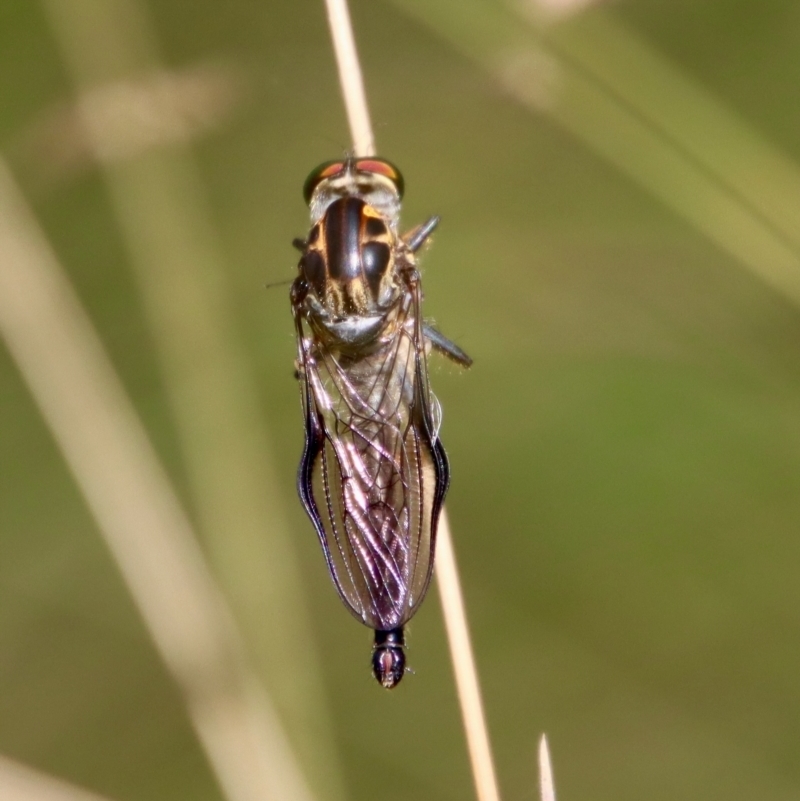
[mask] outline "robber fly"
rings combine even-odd
[[[303,192],[310,209],[311,229],[307,239],[293,241],[302,254],[290,295],[297,336],[299,375],[305,424],[305,444],[298,475],[299,496],[317,531],[332,579],[343,602],[360,621],[375,631],[372,659],[373,676],[386,688],[395,687],[405,674],[404,625],[415,614],[426,593],[432,573],[437,524],[449,481],[449,462],[439,439],[441,409],[429,386],[426,358],[432,347],[466,367],[472,362],[461,349],[423,321],[420,309],[422,291],[415,256],[440,221],[436,216],[402,236],[397,233],[403,182],[400,172],[386,159],[351,157],[321,165],[307,179]]]

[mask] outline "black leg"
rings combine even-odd
[[[423,324],[423,333],[427,340],[429,340],[433,348],[461,366],[467,368],[472,365],[473,361],[463,350],[433,327],[427,324]]]
[[[406,245],[413,254],[419,249],[437,226],[440,220],[439,216],[433,216],[425,223],[411,230],[404,238]]]

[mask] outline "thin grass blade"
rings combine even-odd
[[[267,696],[262,692],[246,660],[235,623],[207,567],[190,524],[89,319],[4,162],[0,161],[0,332],[77,483],[162,658],[183,695],[190,718],[227,801],[311,801],[312,797]]]

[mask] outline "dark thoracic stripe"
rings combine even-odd
[[[361,257],[363,272],[374,298],[379,296],[381,283],[388,270],[391,254],[389,246],[383,242],[369,242],[364,245]]]
[[[330,206],[326,216],[326,240],[330,278],[335,281],[347,281],[361,277],[359,240],[360,222],[364,202],[356,198],[347,197],[336,201]]]
[[[387,228],[385,223],[381,219],[374,217],[368,217],[365,222],[365,232],[370,237],[378,237],[387,233]]]

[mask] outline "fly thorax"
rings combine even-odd
[[[362,331],[375,328],[374,321],[384,316],[400,293],[395,265],[396,238],[387,220],[375,209],[359,198],[347,197],[332,202],[322,219],[312,227],[300,265],[300,271],[313,297],[312,308],[316,306],[322,313],[326,327],[330,324],[342,325],[350,331]]]

